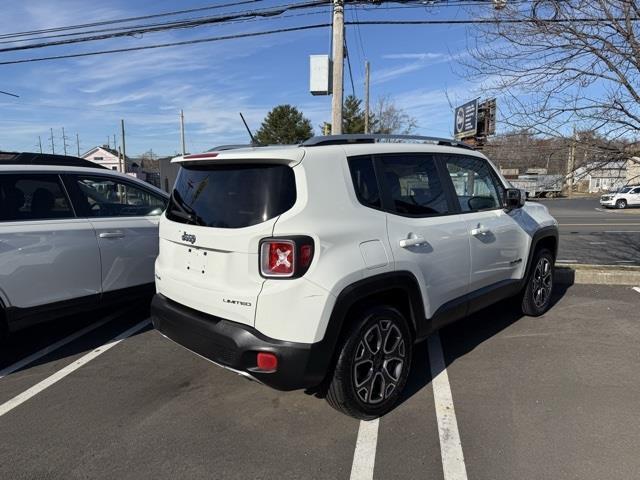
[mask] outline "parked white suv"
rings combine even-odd
[[[521,295],[524,314],[541,315],[550,305],[558,236],[557,223],[541,203],[524,203],[520,190],[510,188],[492,164],[480,153],[453,141],[423,137],[399,138],[421,143],[381,142],[386,136],[345,135],[313,138],[298,146],[245,148],[192,155],[177,160],[181,167],[169,205],[160,222],[160,250],[155,269],[157,294],[152,303],[153,324],[162,334],[217,364],[282,391],[304,388],[325,396],[333,407],[351,416],[368,420],[383,414],[393,407],[404,386],[409,372],[414,344],[444,325],[509,296]]]
[[[625,186],[616,192],[612,192],[601,196],[600,203],[603,206],[609,208],[614,207],[619,209],[623,209],[629,206],[640,206],[640,186],[635,186]]]
[[[148,292],[149,298],[153,293],[153,269],[158,250],[158,224],[160,215],[166,207],[168,196],[160,190],[134,178],[105,169],[56,165],[18,164],[4,161],[0,165],[0,335],[74,312],[136,297]],[[73,164],[67,157],[66,162]]]

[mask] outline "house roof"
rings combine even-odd
[[[119,157],[119,152],[116,150],[105,145],[100,145],[102,146],[97,146],[92,148],[86,152],[82,155],[82,158],[85,158],[93,153],[98,150],[102,150],[107,152],[116,157]],[[132,161],[130,157],[125,155],[125,159],[128,163]]]

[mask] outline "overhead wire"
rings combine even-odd
[[[183,10],[134,17],[96,22],[84,24],[29,31],[0,34],[0,38],[5,38],[18,37],[37,34],[71,30],[119,23],[123,23],[140,20],[170,16],[174,16],[182,14],[191,13],[208,10],[217,9],[265,1],[263,0],[243,0],[235,2],[223,4],[213,5]]]
[[[316,29],[330,27],[328,22],[323,24],[315,24],[296,27],[283,28],[265,31],[227,35],[207,38],[143,46],[122,48],[98,51],[70,54],[5,61],[0,62],[0,65],[4,65],[19,64],[51,60],[85,57],[104,54],[128,52],[154,49],[177,46],[190,45],[209,42],[214,42],[234,39],[254,37],[283,33]]]
[[[249,10],[236,13],[204,18],[193,20],[184,20],[156,26],[149,26],[111,33],[107,33],[85,37],[76,38],[40,43],[0,48],[0,53],[33,49],[45,48],[55,46],[66,45],[129,36],[139,35],[147,33],[166,31],[176,29],[191,28],[200,26],[226,22],[237,19],[257,17],[273,17],[281,15],[287,11],[328,5],[330,3],[326,0],[315,0],[302,3],[295,3],[267,9],[257,10]]]

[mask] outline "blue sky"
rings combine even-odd
[[[329,53],[330,29],[320,29],[268,36],[144,51],[14,65],[0,65],[0,89],[21,95],[18,99],[0,95],[0,150],[36,151],[39,135],[46,151],[50,150],[49,127],[54,129],[56,153],[62,151],[61,127],[65,127],[72,153],[76,152],[75,135],[79,133],[82,151],[103,143],[115,133],[120,144],[119,121],[124,117],[127,130],[127,153],[136,155],[150,149],[159,154],[169,155],[179,151],[179,109],[185,112],[187,150],[191,152],[202,151],[218,144],[247,141],[238,113],[242,111],[254,131],[272,106],[283,103],[295,104],[310,119],[317,134],[321,123],[330,119],[330,97],[314,97],[309,94],[309,55]],[[362,96],[364,56],[372,63],[372,98],[388,95],[418,121],[417,133],[451,137],[453,116],[449,103],[460,104],[479,95],[476,86],[462,78],[458,61],[466,55],[466,26],[360,26],[361,48],[356,28],[348,26],[347,37],[357,96]],[[158,0],[153,2],[110,0],[91,2],[79,0],[30,0],[3,5],[1,34],[128,17],[216,4],[211,0]],[[138,38],[126,38],[18,52],[0,53],[0,61],[160,43],[326,22],[330,21],[330,9],[296,11],[290,17],[151,34]],[[432,7],[365,10],[358,6],[358,19],[466,18],[470,12],[454,7]],[[255,4],[183,15],[187,18],[290,3],[290,0],[267,0]],[[351,84],[345,67],[345,93],[351,93]],[[347,21],[354,18],[354,8],[347,8]]]

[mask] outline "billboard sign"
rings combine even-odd
[[[454,135],[456,139],[461,139],[475,136],[477,132],[478,110],[478,99],[476,99],[460,106],[455,109],[454,124]]]

